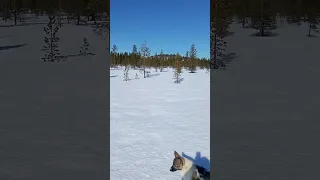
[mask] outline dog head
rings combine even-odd
[[[183,157],[179,155],[175,150],[174,152],[174,157],[173,164],[170,169],[171,172],[178,171],[176,170],[181,170],[183,168],[184,162],[185,162]]]

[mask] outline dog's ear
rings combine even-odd
[[[177,157],[181,157],[180,156],[175,150],[174,153],[175,158]]]

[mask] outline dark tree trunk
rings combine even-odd
[[[17,12],[15,8],[14,10],[14,17],[15,25],[17,25]]]
[[[81,24],[80,23],[80,12],[78,8],[77,13],[77,25]]]
[[[311,32],[312,24],[310,20],[309,23],[309,31],[308,36],[311,36]]]
[[[4,4],[3,7],[2,16],[3,14],[3,20],[4,20],[8,19],[5,17],[7,17],[6,8],[6,4]]]
[[[96,17],[95,13],[92,13],[91,16],[92,18],[91,19],[92,21],[96,21]]]

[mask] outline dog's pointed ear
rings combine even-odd
[[[181,157],[180,156],[175,150],[174,153],[175,158],[177,157]]]

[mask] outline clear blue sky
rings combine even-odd
[[[133,44],[137,45],[138,51],[141,44],[146,41],[151,50],[151,54],[157,53],[159,54],[161,49],[163,49],[164,53],[176,53],[178,52],[183,55],[190,49],[191,44],[195,44],[198,52],[198,57],[203,58],[201,57],[210,58],[210,33],[209,29],[210,13],[210,0],[111,0],[110,12],[111,16],[111,36],[110,38],[111,48],[114,44],[118,46],[118,52],[131,52]]]

